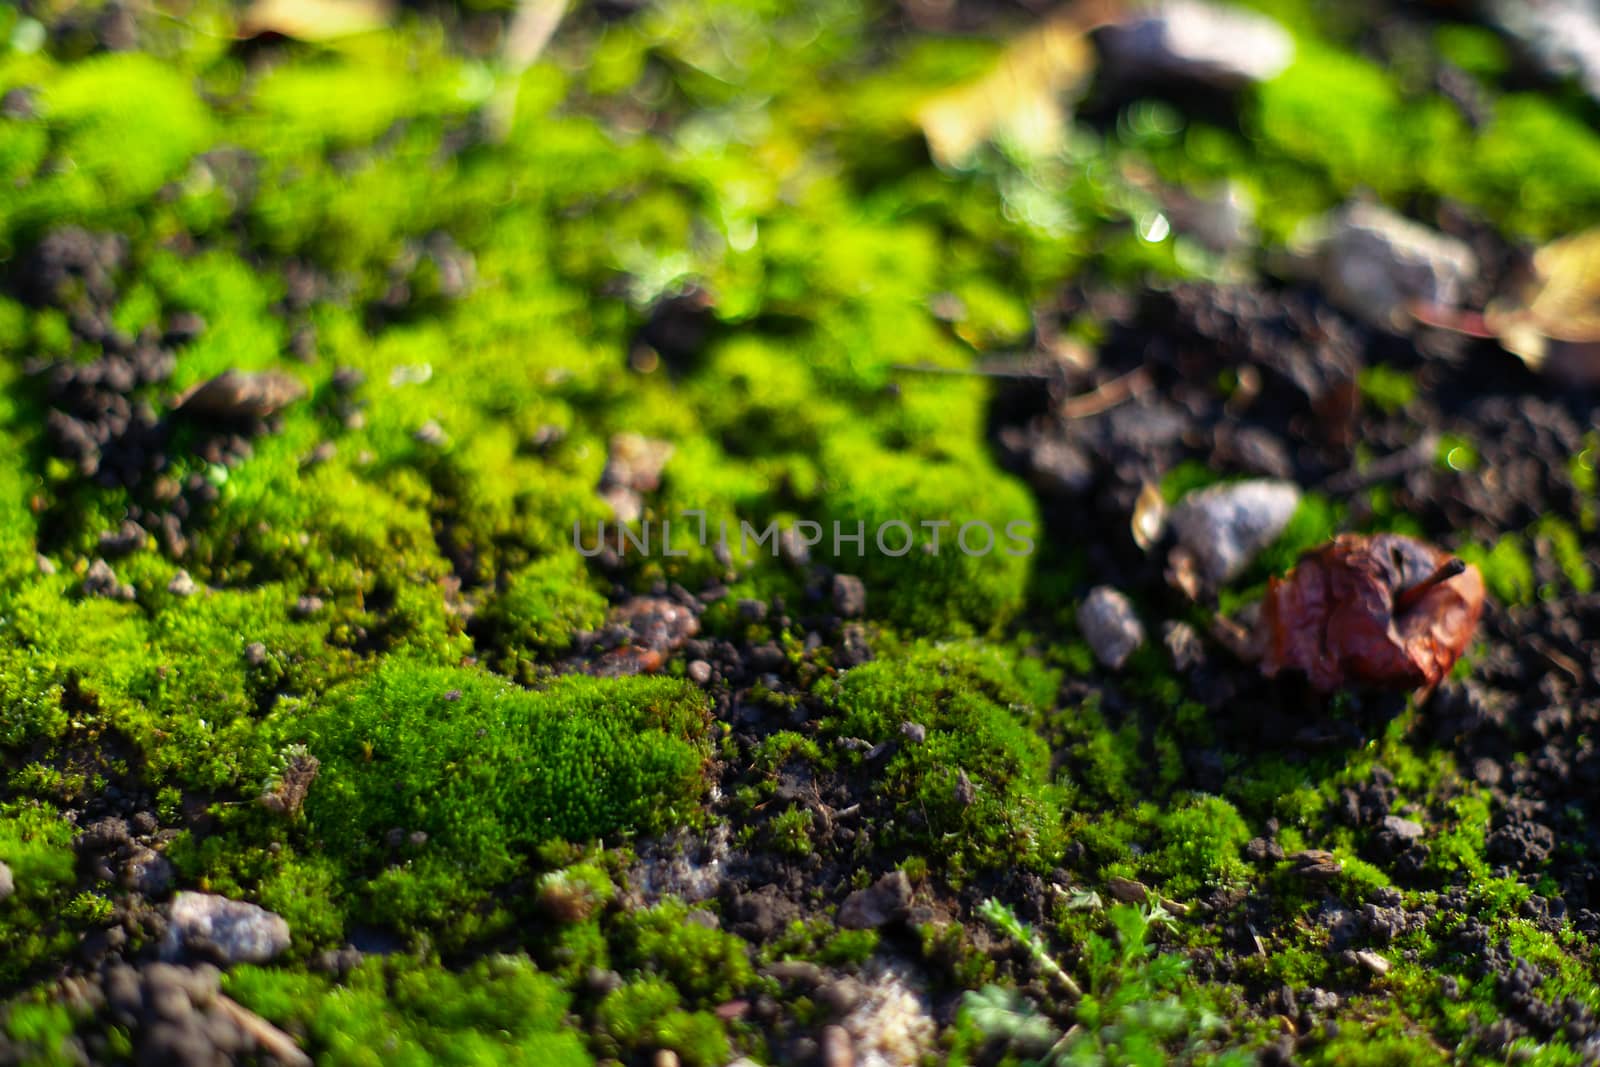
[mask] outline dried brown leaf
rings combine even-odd
[[[1272,580],[1262,608],[1263,670],[1269,677],[1284,669],[1303,671],[1315,689],[1328,691],[1351,685],[1404,689],[1435,686],[1444,677],[1472,640],[1483,605],[1484,585],[1477,567],[1461,563],[1442,550],[1402,534],[1346,535],[1306,555],[1286,578]]]

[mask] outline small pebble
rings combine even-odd
[[[162,958],[171,961],[192,954],[211,955],[227,963],[243,962],[260,963],[268,961],[288,949],[291,938],[287,922],[281,917],[255,905],[208,893],[180,892],[171,904],[167,934],[161,949]]]
[[[1383,829],[1404,841],[1413,841],[1418,840],[1424,835],[1424,829],[1419,823],[1397,816],[1391,815],[1385,817],[1382,822]]]
[[[1166,0],[1143,14],[1107,28],[1101,37],[1107,68],[1123,80],[1176,79],[1227,90],[1274,78],[1294,60],[1294,39],[1274,20],[1256,13],[1190,0]]]
[[[1414,301],[1445,307],[1457,306],[1467,285],[1479,272],[1475,255],[1464,242],[1439,233],[1379,205],[1357,201],[1337,212],[1321,245],[1318,268],[1322,284],[1332,302],[1373,326],[1403,330],[1407,317],[1407,305]]]
[[[1299,504],[1301,492],[1293,482],[1259,479],[1218,485],[1188,493],[1171,514],[1171,524],[1180,545],[1192,555],[1206,581],[1214,587],[1224,585],[1243,572],[1285,529]]]
[[[699,685],[706,685],[712,678],[712,669],[710,664],[704,660],[697,659],[688,663],[687,674],[690,680]]]
[[[1181,621],[1169,621],[1163,624],[1163,641],[1178,671],[1186,671],[1204,661],[1204,647],[1196,630],[1189,623]]]
[[[82,584],[83,592],[87,595],[131,602],[135,597],[135,591],[131,585],[120,582],[107,562],[97,557],[88,569]]]
[[[1128,597],[1110,586],[1100,586],[1092,590],[1078,611],[1078,624],[1095,655],[1102,665],[1114,670],[1120,668],[1145,639],[1144,630]]]
[[[1376,975],[1382,977],[1390,971],[1392,965],[1386,958],[1368,950],[1359,950],[1355,954],[1357,960]]]
[[[1119,876],[1113,876],[1107,880],[1107,891],[1112,898],[1120,902],[1142,904],[1148,899],[1149,889],[1142,883],[1138,881]]]
[[[305,388],[298,380],[278,372],[253,373],[229,370],[190,391],[179,406],[182,411],[218,419],[266,418],[305,396]]]
[[[186,570],[180,569],[166,587],[168,592],[176,596],[186,598],[192,595],[198,591],[198,586]]]
[[[821,1046],[822,1062],[825,1067],[854,1067],[854,1054],[850,1035],[844,1027],[837,1025],[828,1025],[822,1032]]]
[[[440,424],[435,420],[428,420],[412,434],[414,440],[430,447],[440,447],[448,443],[448,436]]]
[[[860,578],[850,575],[839,574],[834,576],[832,583],[831,598],[835,612],[843,618],[856,618],[864,614],[866,606],[866,592],[864,584]]]
[[[836,924],[844,929],[874,929],[883,926],[905,914],[912,897],[912,886],[903,871],[895,870],[883,876],[869,888],[852,892],[838,909]]]

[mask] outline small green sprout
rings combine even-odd
[[[988,898],[979,907],[980,915],[1004,933],[1027,948],[1041,969],[1062,984],[1074,998],[1082,997],[1082,990],[1074,979],[1051,956],[1041,937],[1019,919],[1011,908],[996,898]]]

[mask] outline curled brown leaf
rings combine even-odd
[[[1306,554],[1286,578],[1272,580],[1262,608],[1263,670],[1270,677],[1282,670],[1301,670],[1316,689],[1328,691],[1351,685],[1399,689],[1430,688],[1440,682],[1469,645],[1482,610],[1485,586],[1478,569],[1431,545],[1399,534],[1343,535],[1331,543]]]

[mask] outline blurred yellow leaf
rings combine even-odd
[[[244,13],[239,26],[238,37],[247,38],[269,32],[304,41],[323,41],[378,30],[388,26],[393,15],[393,5],[387,0],[255,0]]]
[[[1551,342],[1600,342],[1600,229],[1592,229],[1544,246],[1532,257],[1533,278],[1516,296],[1494,300],[1485,311],[1485,321],[1504,346],[1537,368],[1547,355]]]
[[[935,161],[944,166],[959,165],[985,142],[1005,136],[1032,153],[1049,152],[1061,139],[1069,102],[1081,94],[1094,70],[1096,53],[1086,33],[1109,20],[1114,4],[1076,3],[1063,12],[1021,34],[1009,43],[992,70],[975,81],[938,94],[919,108],[918,118]]]

